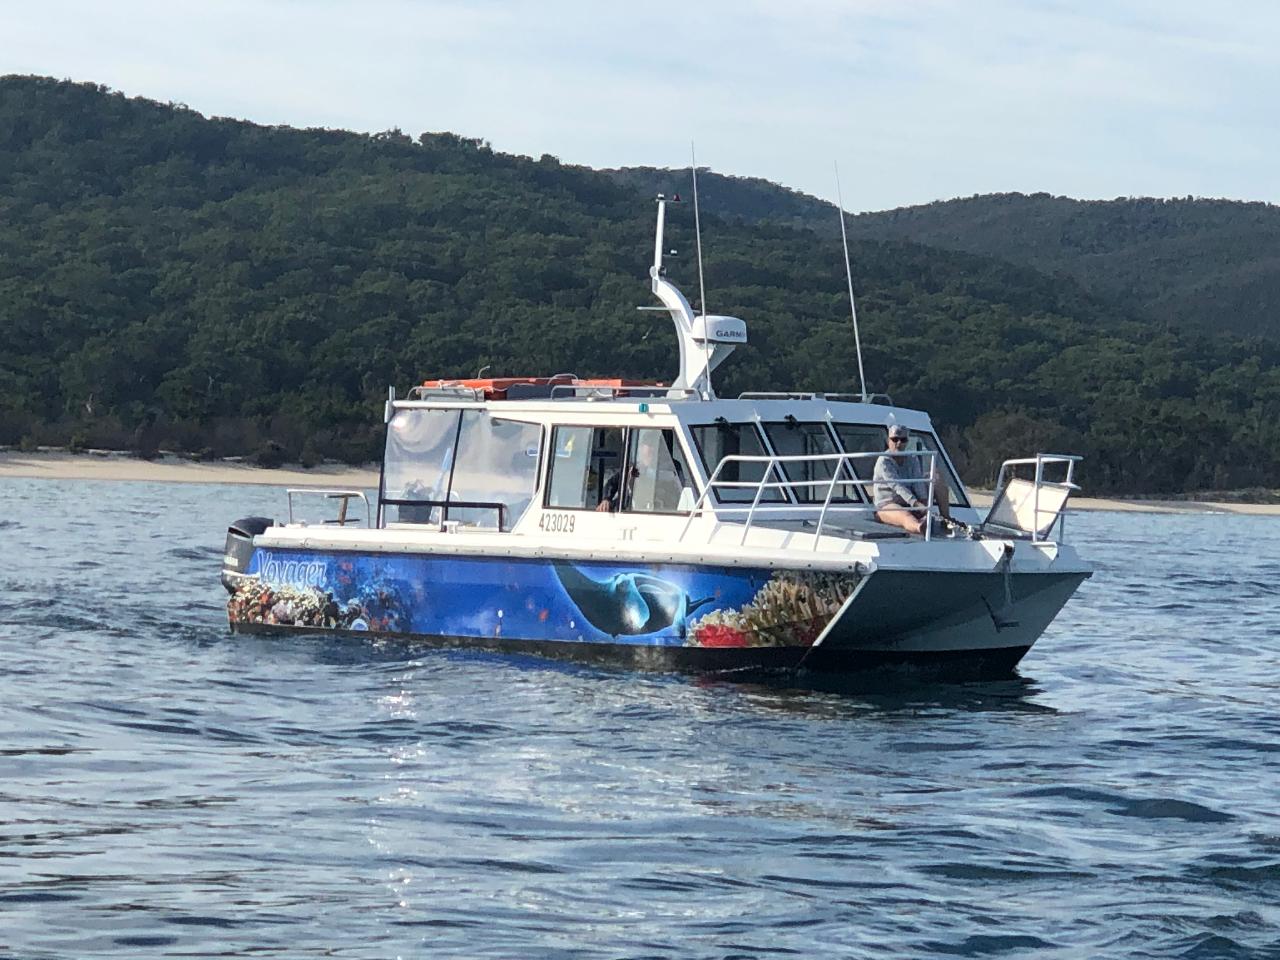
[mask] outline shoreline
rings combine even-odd
[[[1261,516],[1280,516],[1280,504],[1249,503],[1229,501],[1205,501],[1150,499],[1117,499],[1082,497],[1072,497],[1069,502],[1069,512],[1087,511],[1129,513],[1170,514],[1231,514]],[[970,491],[972,506],[982,509],[989,508],[991,501],[991,491]]]
[[[307,469],[293,463],[274,469],[226,460],[198,461],[167,454],[149,461],[113,451],[75,453],[43,451],[32,453],[9,450],[0,452],[0,479],[21,478],[131,482],[233,484],[300,487],[344,487],[377,488],[381,471],[375,466],[355,467],[339,464],[327,464]]]
[[[310,469],[295,465],[267,468],[226,460],[203,462],[168,454],[149,461],[111,451],[76,453],[41,451],[31,453],[0,449],[0,480],[12,478],[91,481],[232,484],[302,487],[376,488],[380,482],[378,466],[355,467],[339,464],[326,464]],[[1226,513],[1263,516],[1280,516],[1280,504],[1150,499],[1116,499],[1077,497],[1069,501],[1072,510],[1148,513]],[[985,509],[990,503],[990,491],[970,491],[974,507]]]

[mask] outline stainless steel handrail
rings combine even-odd
[[[357,498],[364,502],[366,513],[365,525],[367,529],[372,527],[372,513],[369,500],[364,492],[355,490],[312,488],[290,488],[286,490],[288,501],[289,523],[294,524],[294,495],[310,495],[323,496],[328,499],[340,499],[339,515],[336,521],[324,521],[335,522],[341,526],[359,521],[347,519],[347,511],[350,500]]]
[[[831,399],[846,396],[862,396],[858,394],[851,394],[829,393],[806,391],[745,391],[738,394],[738,399],[747,400],[814,400]]]
[[[484,400],[484,389],[469,387],[462,384],[446,384],[435,386],[415,386],[410,388],[405,399],[412,401],[417,401],[437,399],[480,401]]]
[[[799,391],[795,392],[777,391],[747,391],[739,394],[738,399],[747,400],[824,400],[839,402],[875,403],[882,401],[881,405],[893,406],[892,398],[888,394],[880,393],[863,394],[848,392],[819,392]]]
[[[740,543],[745,544],[756,515],[781,512],[793,513],[817,512],[813,550],[817,550],[828,514],[832,512],[874,514],[877,510],[872,496],[869,503],[843,504],[833,507],[831,502],[837,486],[853,486],[864,489],[877,483],[874,479],[860,479],[852,468],[852,460],[884,457],[886,451],[812,455],[727,455],[720,460],[699,497],[690,509],[680,536],[682,542],[696,515],[702,514],[712,490],[728,488],[756,490],[750,505],[746,508],[717,503],[712,510],[715,515],[741,513],[745,509],[747,515]],[[761,506],[760,501],[766,489],[782,489],[800,487],[818,487],[826,485],[827,489],[822,506],[787,502],[780,509],[771,505]],[[899,478],[902,483],[926,482],[928,486],[926,505],[925,540],[932,540],[932,512],[935,502],[936,450],[911,451],[911,455],[925,457],[929,465],[928,476]],[[781,465],[791,463],[824,463],[834,461],[836,465],[830,480],[788,480]],[[719,479],[727,463],[759,463],[767,465],[759,481],[729,481]],[[780,479],[775,481],[768,480],[776,471]]]
[[[550,392],[550,399],[617,399],[656,400],[689,398],[699,396],[698,392],[691,388],[677,388],[658,385],[628,385],[618,386],[568,383],[553,385]]]

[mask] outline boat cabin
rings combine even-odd
[[[773,522],[802,521],[821,511],[858,515],[874,529],[871,480],[876,458],[885,452],[888,425],[899,422],[910,430],[909,451],[936,462],[954,508],[963,520],[970,500],[926,413],[814,394],[746,394],[736,399],[704,399],[689,391],[653,384],[587,381],[563,377],[425,384],[406,399],[388,401],[386,446],[378,505],[379,526],[426,524],[506,532],[551,532],[616,527],[619,519],[686,520],[694,515],[741,521],[747,514]]]

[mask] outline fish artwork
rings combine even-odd
[[[651,634],[673,626],[681,640],[685,637],[688,616],[712,600],[711,596],[694,601],[681,587],[647,573],[639,572],[618,573],[604,581],[595,581],[570,564],[554,564],[554,570],[562,586],[582,614],[593,627],[611,636]]]

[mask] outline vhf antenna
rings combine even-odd
[[[855,300],[845,222],[845,214],[843,204],[838,167],[838,162],[835,162],[835,173],[837,184],[838,208],[850,303],[858,366],[861,399],[863,403],[869,402],[866,390]]]
[[[703,335],[705,359],[705,380],[704,399],[710,399],[711,389],[711,359],[710,336],[706,319],[707,314],[700,229],[700,219],[698,198],[696,154],[693,140],[691,142],[691,157],[696,244],[698,265],[700,300],[700,312],[703,325]]]

